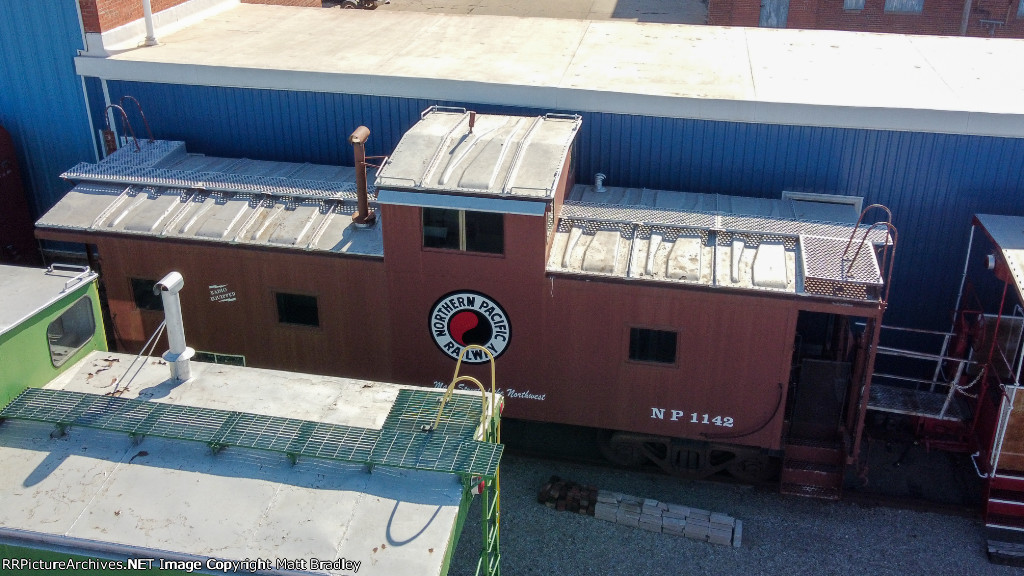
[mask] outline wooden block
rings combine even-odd
[[[685,519],[682,519],[670,517],[663,517],[662,522],[663,526],[675,526],[682,527],[686,525]]]
[[[670,509],[668,510],[662,510],[662,518],[674,518],[685,519],[688,515],[684,512],[674,511]]]
[[[639,521],[653,524],[662,525],[662,518],[659,516],[650,515],[646,514],[641,514]]]
[[[638,512],[642,510],[642,505],[641,503],[624,499],[618,503],[619,507],[625,509],[634,510]]]
[[[727,514],[717,513],[711,513],[710,518],[711,522],[730,526],[730,527],[734,525],[735,519]]]
[[[674,514],[679,514],[685,517],[687,515],[691,512],[689,507],[671,503],[668,504],[668,511]]]
[[[628,526],[637,527],[639,526],[639,518],[627,515],[621,515],[621,514],[616,517],[616,523]]]
[[[708,533],[708,542],[715,544],[729,546],[732,542],[732,530],[730,529],[726,530],[711,528]]]
[[[742,539],[742,521],[736,520],[735,526],[733,532],[733,547],[740,547]]]
[[[684,535],[685,537],[702,541],[707,541],[708,535],[708,526],[693,525],[688,523],[684,531]]]
[[[733,529],[733,524],[724,524],[718,523],[712,520],[710,523],[710,528],[729,531],[731,533]]]
[[[639,525],[640,528],[650,531],[660,533],[662,532],[662,526],[660,523],[656,524],[640,522]]]

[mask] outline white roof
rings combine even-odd
[[[0,265],[0,335],[4,334],[60,299],[88,285],[97,275],[86,268],[58,266],[50,269],[45,269],[4,265]]]
[[[533,117],[477,114],[460,109],[444,109],[432,108],[424,112],[422,119],[408,130],[379,172],[375,185],[378,189],[393,188],[461,194],[477,194],[551,200],[581,122],[578,116],[550,115]]]
[[[159,36],[160,46],[124,50],[107,57],[77,56],[78,74],[116,80],[362,94],[459,102],[728,121],[1024,137],[1024,76],[1008,73],[1024,63],[1024,40],[861,33],[817,30],[760,29],[629,22],[368,11],[347,11],[241,4],[173,33]]]
[[[1001,252],[1012,276],[1018,300],[1024,303],[1024,217],[1000,215],[977,214],[975,217],[981,224]]]
[[[40,543],[107,557],[133,552],[144,557],[239,560],[248,558],[345,559],[362,562],[358,574],[403,575],[440,574],[453,534],[462,488],[456,475],[377,466],[370,472],[365,465],[300,457],[294,466],[283,454],[230,447],[215,454],[202,442],[146,437],[136,446],[126,434],[74,427],[63,438],[51,438],[52,425],[9,419],[0,429],[0,540]],[[380,429],[401,387],[371,382],[193,362],[194,380],[175,386],[168,380],[167,366],[151,357],[121,397]],[[112,391],[113,376],[122,376],[134,357],[97,351],[46,388],[102,394]]]

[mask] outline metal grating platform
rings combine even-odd
[[[79,426],[142,436],[149,435],[167,438],[204,442],[216,449],[232,446],[285,453],[293,457],[301,456],[479,476],[490,479],[495,477],[504,446],[474,440],[473,435],[479,422],[479,401],[475,404],[476,416],[470,419],[467,398],[458,397],[450,412],[455,421],[442,429],[429,433],[408,429],[420,422],[433,421],[441,392],[419,391],[399,395],[403,407],[394,406],[383,429],[379,430],[222,410],[160,403],[67,391],[28,388],[0,413],[0,420],[8,418],[52,423],[64,426]]]
[[[422,426],[431,424],[435,421],[443,392],[438,391],[401,389],[382,428],[382,432],[390,430],[398,432],[421,432]],[[445,406],[438,428],[435,432],[445,435],[468,439],[474,438],[481,421],[481,398],[475,395],[470,396],[460,395],[453,395]]]
[[[966,415],[962,413],[959,403],[955,401],[950,402],[943,416],[942,409],[947,397],[945,393],[921,391],[884,385],[874,384],[870,390],[868,409],[878,411],[912,415],[951,421],[961,421],[966,419]]]
[[[793,236],[810,235],[843,239],[845,245],[855,225],[786,218],[662,208],[633,205],[612,205],[581,201],[565,200],[559,217],[572,220],[593,220],[623,223],[672,226]],[[884,228],[869,229],[867,225],[860,225],[855,241],[860,241],[865,231],[869,242],[882,244],[890,241]]]

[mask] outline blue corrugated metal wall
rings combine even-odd
[[[29,192],[29,201],[35,215],[39,215],[60,199],[70,186],[59,178],[60,173],[80,161],[94,161],[96,157],[89,128],[81,80],[75,73],[73,58],[83,46],[82,34],[75,0],[46,0],[12,1],[0,2],[0,123],[11,133],[19,156],[22,178]]]
[[[613,185],[778,198],[782,190],[862,195],[868,203],[882,203],[892,209],[900,236],[888,323],[947,328],[955,296],[973,212],[1024,214],[1024,139],[733,123],[582,112],[584,120],[578,143],[579,181],[590,182],[595,172],[605,172]],[[141,100],[157,138],[186,140],[190,150],[215,155],[351,165],[354,159],[346,137],[361,123],[372,130],[369,154],[388,154],[424,108],[432,104],[453,104],[423,100],[316,93],[113,82],[108,85],[112,99],[128,93]],[[466,105],[481,112],[543,113],[535,109]]]

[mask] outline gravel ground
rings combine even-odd
[[[501,468],[502,503],[501,546],[504,575],[637,575],[641,574],[762,575],[885,575],[972,576],[1020,574],[1022,569],[991,564],[987,560],[981,522],[975,518],[881,507],[867,507],[849,502],[831,502],[781,495],[774,490],[706,481],[689,481],[660,475],[532,458],[506,453]],[[551,475],[608,490],[726,513],[743,521],[743,540],[741,548],[724,547],[620,525],[577,514],[557,511],[536,502],[537,490]],[[455,576],[474,575],[481,537],[479,505],[474,503],[449,572]]]

